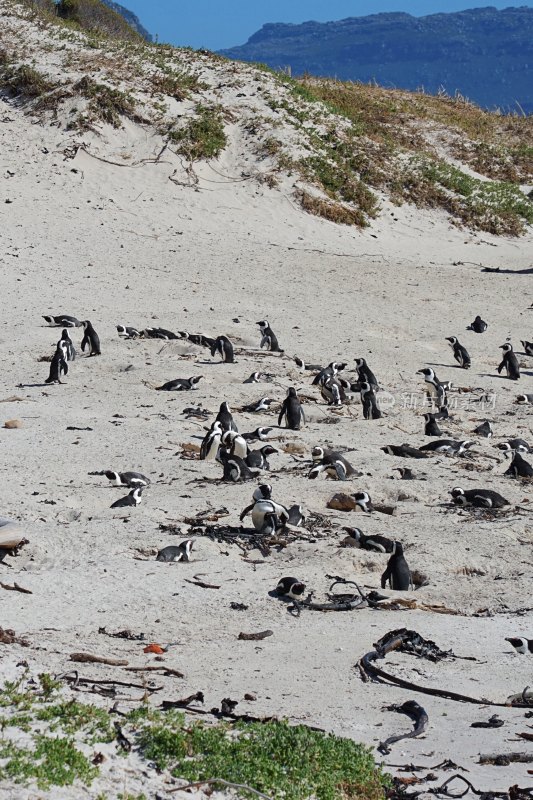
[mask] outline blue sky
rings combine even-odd
[[[486,0],[482,2],[468,2],[456,0],[398,0],[317,0],[240,0],[119,0],[122,4],[136,13],[149,31],[158,35],[159,40],[178,45],[189,45],[196,48],[204,47],[215,50],[242,44],[266,22],[286,22],[297,23],[310,20],[325,21],[388,11],[403,11],[419,16],[433,13],[457,11],[468,8],[492,6],[499,8],[505,8],[513,5],[533,7],[533,0],[518,0],[514,3]]]

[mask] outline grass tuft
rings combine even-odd
[[[225,147],[227,143],[221,107],[198,105],[196,110],[196,116],[188,120],[184,128],[176,129],[169,132],[169,139],[178,144],[178,152],[185,156],[191,161],[214,158],[218,156]]]

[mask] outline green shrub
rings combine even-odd
[[[184,128],[174,130],[169,133],[169,138],[178,144],[178,152],[186,156],[192,161],[197,160],[215,158],[226,147],[227,139],[224,128],[224,122],[220,108],[199,105],[196,109],[196,116],[190,119]]]

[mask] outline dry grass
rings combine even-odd
[[[337,202],[323,199],[312,195],[304,190],[299,190],[296,195],[303,209],[307,212],[323,218],[335,223],[354,226],[362,228],[367,226],[368,222],[364,213],[357,209],[354,209]]]

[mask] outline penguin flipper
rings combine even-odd
[[[255,504],[251,504],[242,511],[239,518],[241,522],[242,522],[245,517],[253,510]]]
[[[89,337],[85,334],[82,340],[81,344],[81,348],[82,352],[85,352],[85,348],[89,343]]]

